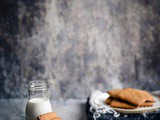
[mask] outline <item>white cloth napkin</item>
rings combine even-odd
[[[115,111],[105,104],[104,102],[110,95],[108,93],[104,93],[98,90],[96,90],[91,93],[89,103],[91,107],[90,108],[90,112],[94,113],[93,114],[93,116],[94,120],[95,120],[101,116],[102,114],[109,113],[114,115],[114,117],[119,117],[120,114]]]

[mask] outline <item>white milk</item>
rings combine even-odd
[[[37,116],[41,115],[42,114],[49,113],[47,112],[52,112],[52,110],[50,102],[47,98],[47,100],[42,98],[33,98],[35,99],[31,99],[27,102],[26,111],[26,116],[25,114],[26,120],[37,120]]]

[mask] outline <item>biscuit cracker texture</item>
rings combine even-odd
[[[155,101],[154,97],[147,92],[142,90],[138,90],[143,94],[144,94],[148,97],[146,101],[149,102],[155,102]]]
[[[123,89],[116,89],[112,90],[106,92],[113,98],[117,98],[117,94],[121,92]]]
[[[37,117],[37,120],[61,120],[61,118],[57,116],[58,115],[54,112],[50,112],[50,113],[43,114]]]
[[[110,106],[112,107],[119,108],[128,109],[132,109],[137,108],[137,106],[131,104],[124,101],[123,101],[116,99],[112,99],[111,103],[110,101]],[[141,105],[139,107],[148,107],[153,105],[155,103],[153,102],[146,102]]]
[[[54,119],[50,119],[53,120],[63,120],[59,117],[58,117]]]
[[[137,107],[133,105],[119,100],[115,99],[114,98],[110,104],[111,107],[120,108],[129,109],[133,109]]]
[[[124,89],[120,92],[117,94],[117,98],[123,100],[123,101],[127,101],[127,102],[136,106],[139,106],[146,102],[148,98],[148,96],[142,92],[140,92],[140,90],[130,88],[126,88]]]
[[[110,97],[106,99],[105,102],[105,103],[109,105],[114,98],[112,98]]]
[[[148,107],[153,106],[154,102],[146,102],[141,105],[139,106],[142,107]]]

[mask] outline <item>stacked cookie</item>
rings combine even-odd
[[[55,112],[50,112],[52,113],[47,113],[39,116],[38,115],[37,120],[62,120],[60,117],[59,118]]]
[[[110,97],[107,99],[106,99],[105,103],[111,106],[111,107],[120,108],[129,109],[133,109],[139,107],[146,107],[153,106],[153,105],[155,101],[155,100],[152,95],[145,91],[131,88],[123,88],[125,89],[121,89],[111,90],[106,93],[110,94]]]

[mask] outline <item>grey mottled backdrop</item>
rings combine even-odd
[[[26,97],[27,92],[25,86],[28,81],[33,80],[47,80],[50,84],[51,98],[86,98],[92,90],[99,89],[103,91],[113,88],[132,87],[148,90],[156,90],[160,89],[160,7],[160,0],[2,0],[0,6],[0,98],[19,97]]]

